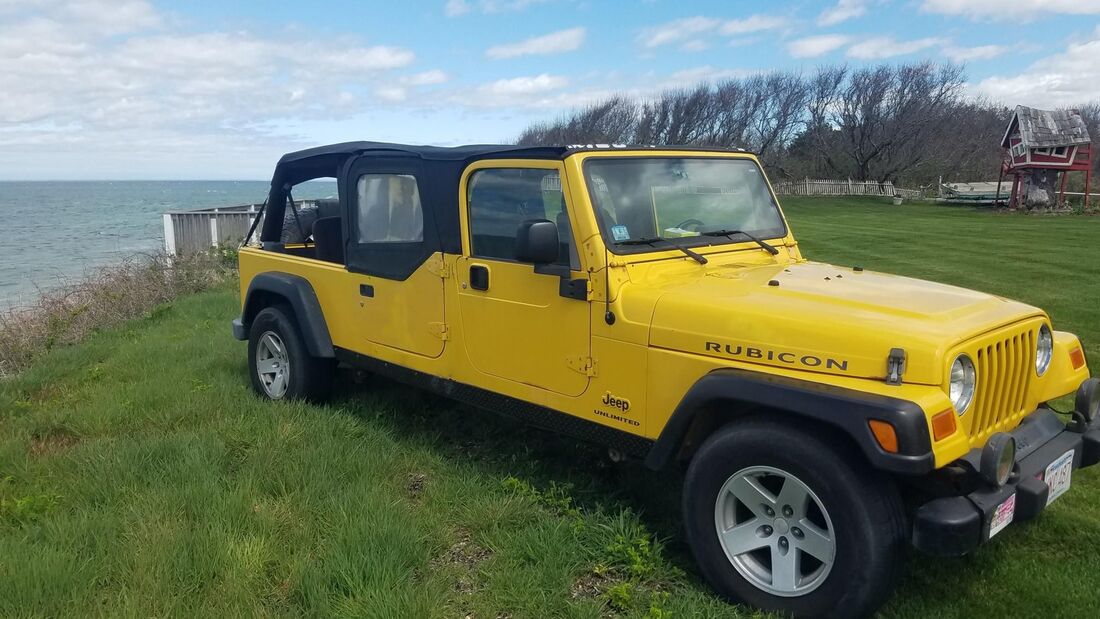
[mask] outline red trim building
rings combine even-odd
[[[1091,140],[1084,122],[1076,110],[1047,111],[1017,105],[1002,140],[1005,155],[1000,172],[1002,181],[1006,173],[1013,176],[1012,192],[1009,198],[1009,207],[1014,208],[1022,201],[1026,203],[1032,200],[1033,192],[1053,186],[1054,175],[1061,174],[1058,203],[1063,203],[1066,182],[1069,172],[1085,172],[1085,204],[1087,208],[1091,181]]]

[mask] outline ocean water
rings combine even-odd
[[[0,308],[19,306],[33,301],[40,291],[65,284],[130,255],[163,249],[163,213],[170,210],[184,210],[264,202],[269,185],[268,181],[95,181],[43,182],[0,181]],[[337,195],[335,182],[304,183],[294,191],[295,199],[331,197]]]

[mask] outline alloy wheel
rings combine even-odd
[[[740,470],[728,478],[719,491],[715,506],[715,526],[720,543],[727,557],[739,574],[759,589],[777,596],[792,597],[808,594],[824,583],[834,563],[836,552],[835,529],[823,503],[807,485],[791,473],[770,466],[754,466]]]
[[[272,331],[267,331],[261,335],[256,350],[256,371],[265,392],[271,399],[280,399],[286,394],[290,375],[290,366],[285,344],[278,334]]]

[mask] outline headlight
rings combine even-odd
[[[1038,335],[1035,364],[1036,372],[1038,376],[1044,375],[1051,363],[1053,352],[1053,341],[1052,334],[1048,326],[1045,324],[1040,327]]]
[[[949,396],[956,412],[960,416],[965,413],[972,401],[975,392],[976,378],[975,368],[969,357],[961,353],[955,360],[951,367],[949,390]]]

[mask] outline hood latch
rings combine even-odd
[[[907,355],[904,349],[900,348],[892,348],[887,359],[887,364],[886,383],[892,385],[901,385],[902,379],[906,366]]]

